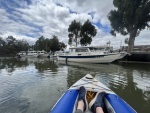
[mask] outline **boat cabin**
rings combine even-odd
[[[20,55],[26,55],[26,52],[25,51],[21,51],[17,54]]]
[[[78,47],[74,48],[69,48],[69,53],[73,53],[86,52],[90,52],[89,48],[81,47]]]
[[[30,55],[36,55],[37,53],[37,51],[28,51],[27,54]]]
[[[82,52],[101,52],[108,51],[108,49],[107,48],[102,46],[103,47],[99,46],[91,46],[89,47],[75,47],[69,48],[69,52],[71,53]]]
[[[41,54],[45,54],[47,53],[43,50],[41,51],[36,52],[41,55]]]

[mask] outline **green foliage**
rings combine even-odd
[[[52,38],[51,40],[50,38],[51,44],[50,46],[51,50],[52,51],[56,51],[60,50],[58,37],[54,35]]]
[[[58,37],[54,35],[51,39],[46,38],[42,36],[36,41],[34,46],[35,50],[44,50],[48,52],[51,51],[56,51],[63,50],[66,46],[63,42],[59,42],[59,41]]]
[[[69,32],[68,37],[69,37],[68,44],[71,45],[73,41],[76,43],[76,47],[79,42],[82,46],[83,45],[91,44],[92,40],[92,36],[93,37],[95,36],[97,32],[95,28],[95,26],[93,26],[91,22],[88,20],[87,20],[82,26],[80,22],[76,22],[76,20],[75,20],[69,25],[68,32]]]
[[[64,49],[65,47],[66,49],[66,45],[62,42],[59,42],[59,49],[63,51]]]
[[[111,34],[115,36],[117,32],[118,33],[121,33],[119,34],[125,35],[129,34],[130,35],[128,43],[130,47],[134,45],[134,41],[135,37],[139,35],[140,31],[146,28],[146,27],[149,28],[150,26],[149,24],[150,20],[150,1],[148,0],[113,0],[113,3],[116,8],[116,10],[111,10],[109,14],[108,15],[108,19],[110,20],[112,29],[111,32]]]
[[[27,51],[28,49],[29,44],[25,41],[23,40],[18,40],[12,36],[8,36],[5,41],[3,38],[0,38],[0,56],[15,56],[16,54],[17,53],[21,51]]]
[[[43,36],[41,36],[35,43],[35,49],[37,50],[41,50],[39,51],[45,50],[45,45],[46,45],[45,41],[45,37]]]
[[[74,22],[73,20],[69,26],[68,31],[69,33],[68,38],[69,36],[69,40],[68,44],[72,44],[72,40],[73,42],[73,39],[76,44],[77,47],[78,39],[80,36],[81,27],[81,23],[76,21],[75,19]]]
[[[92,36],[93,37],[96,35],[97,31],[95,28],[95,26],[93,26],[91,22],[88,20],[82,25],[80,35],[81,36],[80,43],[81,45],[85,45],[86,47],[87,44],[91,44],[92,40]]]
[[[148,23],[150,20],[150,14],[149,16],[150,10],[150,1],[148,0],[115,0],[113,1],[115,8],[116,6],[117,10],[111,10],[108,16],[108,18],[111,22],[112,30],[114,30],[123,35],[125,35],[129,33],[130,33],[131,30],[135,28],[139,30],[145,29],[145,27],[149,27]]]

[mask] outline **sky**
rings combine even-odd
[[[88,18],[96,28],[97,30],[97,34],[93,39],[91,45],[96,46],[105,45],[108,41],[112,42],[109,44],[115,48],[119,48],[121,44],[122,46],[127,44],[124,44],[124,39],[130,37],[127,35],[128,36],[123,36],[119,34],[118,33],[116,37],[113,36],[109,33],[111,28],[110,23],[107,17],[108,13],[114,8],[113,4],[113,0],[0,0],[0,37],[6,38],[11,35],[15,37],[17,39],[24,40],[28,41],[29,44],[34,44],[37,39],[41,36],[43,36],[46,38],[52,38],[53,35],[56,35],[59,39],[59,40],[65,42],[63,43],[68,44],[68,27],[73,20],[75,20],[79,21],[83,24]],[[135,45],[150,45],[150,31],[146,29],[142,31],[138,37],[137,36],[135,41]]]

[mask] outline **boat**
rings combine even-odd
[[[40,58],[50,58],[50,54],[43,50],[41,51],[37,51],[38,55],[37,57]]]
[[[19,51],[21,52],[17,53],[16,57],[18,58],[25,57],[27,53],[26,51]]]
[[[24,57],[31,58],[29,57],[33,58],[31,57],[36,58],[38,58],[41,57],[39,58],[43,57],[41,58],[46,57],[44,58],[48,57],[47,58],[51,56],[46,52],[44,50],[40,51],[28,50],[30,51],[24,52],[26,51],[22,51],[17,54],[17,57],[21,58]]]
[[[56,51],[53,53],[55,54],[50,57],[56,58],[58,58],[56,57],[60,55],[64,52],[62,51]]]
[[[27,55],[24,57],[38,57],[38,55],[39,55],[37,51],[31,50],[33,51],[27,51]]]
[[[92,49],[93,48],[94,48],[94,51],[98,52],[102,52],[114,54],[119,53],[121,55],[115,60],[118,60],[123,59],[126,55],[130,55],[130,54],[124,51],[118,52],[120,51],[117,52],[113,51],[113,47],[109,46],[111,47],[107,46],[92,46],[92,47],[88,47]]]
[[[120,97],[110,89],[106,86],[100,82],[92,76],[89,74],[86,75],[71,86],[60,98],[53,107],[49,113],[75,113],[76,109],[77,102],[79,89],[82,86],[84,86],[87,92],[86,98],[88,99],[88,93],[90,93],[91,92],[97,94],[95,93],[102,92],[106,92],[106,95],[104,99],[104,103],[106,107],[106,112],[111,113],[136,113],[136,111]],[[86,113],[92,113],[88,108],[88,112],[87,110]]]
[[[103,49],[101,49],[101,50],[95,47],[72,47],[70,48],[69,49],[69,53],[65,54],[58,55],[58,59],[59,61],[74,62],[78,62],[83,63],[81,62],[90,63],[110,63],[116,60],[123,58],[126,55],[122,53],[112,53]]]

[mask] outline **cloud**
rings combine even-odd
[[[110,28],[110,23],[108,19],[107,20],[107,16],[111,9],[114,9],[113,2],[112,0],[98,0],[100,1],[94,0],[41,0],[7,0],[5,1],[1,1],[0,4],[0,13],[1,17],[0,24],[0,36],[5,38],[9,35],[12,35],[18,39],[23,39],[28,40],[29,43],[32,44],[42,35],[46,37],[46,38],[50,38],[54,35],[58,36],[59,39],[67,44],[68,42],[68,27],[70,23],[74,20],[81,21],[79,22],[84,23],[88,18],[96,27],[97,31],[97,35],[93,39],[92,45],[105,45],[110,39],[112,46],[119,47],[120,45],[120,40],[124,40],[124,39],[129,36],[122,36],[118,34],[116,38],[115,38],[109,34]],[[149,39],[145,37],[149,37],[149,32],[145,30],[141,32],[140,36],[136,38],[135,44],[143,44],[147,42],[147,45]]]

